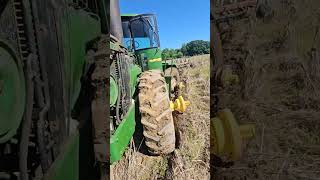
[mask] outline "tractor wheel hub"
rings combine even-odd
[[[170,105],[170,107],[172,111],[177,111],[181,113],[184,113],[189,105],[190,105],[190,101],[185,101],[183,97],[181,96],[179,96],[173,103],[171,100]]]
[[[229,156],[233,160],[238,160],[241,156],[243,140],[251,138],[255,135],[255,129],[254,125],[250,124],[244,125],[239,125],[234,117],[232,113],[228,108],[218,112],[218,117],[212,118],[211,128],[211,132],[213,132],[213,136],[211,136],[212,150],[213,154],[220,156],[225,155]]]

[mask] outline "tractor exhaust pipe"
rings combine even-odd
[[[119,41],[122,41],[123,36],[123,32],[122,27],[121,18],[119,4],[119,0],[110,0],[110,21],[111,21],[110,25],[110,29],[111,35],[115,36]]]

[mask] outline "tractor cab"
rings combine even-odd
[[[121,16],[123,32],[123,44],[129,51],[133,52],[137,56],[139,60],[139,64],[144,70],[153,69],[162,69],[161,57],[160,42],[159,38],[157,22],[155,14],[143,14],[139,15],[135,14],[131,15],[126,14]]]

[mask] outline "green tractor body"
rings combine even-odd
[[[59,0],[53,4],[49,1],[37,0],[4,0],[0,6],[0,114],[0,173],[15,179],[17,173],[21,180],[38,178],[54,180],[69,179],[88,179],[90,173],[78,169],[85,169],[90,166],[94,167],[94,163],[89,164],[87,160],[95,156],[94,153],[86,153],[87,158],[81,154],[92,147],[92,138],[90,139],[90,133],[84,133],[89,127],[90,121],[83,116],[73,112],[80,111],[78,104],[82,102],[82,94],[85,90],[84,79],[88,78],[88,70],[92,64],[96,64],[95,60],[89,61],[88,52],[97,50],[96,45],[100,39],[108,34],[108,28],[107,15],[109,11],[108,1],[102,1],[90,0],[85,2],[69,0],[65,1]],[[81,121],[85,122],[84,128],[80,128]],[[83,137],[91,140],[83,142]],[[43,172],[35,174],[36,169]],[[11,150],[4,153],[7,148]]]
[[[139,103],[140,91],[143,87],[141,76],[148,78],[160,78],[159,82],[163,83],[161,73],[152,70],[164,71],[166,63],[161,61],[161,53],[156,21],[154,15],[123,16],[122,23],[117,1],[97,0],[80,1],[68,0],[58,0],[54,2],[39,0],[5,0],[0,5],[0,173],[15,179],[48,179],[53,180],[68,179],[72,180],[81,179],[93,179],[107,174],[105,164],[113,163],[120,159],[128,145],[135,131],[136,122],[146,113],[140,113],[141,107]],[[122,28],[125,21],[130,23],[131,28],[136,27],[136,31],[130,30],[129,36],[125,33],[128,29]],[[165,98],[166,108],[170,108],[169,95]],[[164,93],[170,91],[169,81],[167,87],[162,85]],[[145,86],[149,86],[151,81],[147,80]],[[168,118],[173,118],[170,110]],[[107,50],[109,45],[111,53]],[[127,45],[125,40],[129,40]]]
[[[127,74],[127,82],[126,86],[128,86],[128,94],[130,98],[130,102],[128,104],[129,107],[128,110],[121,120],[120,122],[118,119],[117,129],[111,128],[111,133],[112,135],[110,139],[110,162],[112,163],[118,161],[121,157],[129,143],[135,131],[136,119],[136,102],[134,99],[134,94],[137,90],[138,78],[142,71],[141,67],[133,62],[127,65],[127,72],[123,74]],[[111,65],[110,70],[111,74],[110,79],[110,108],[113,109],[119,108],[120,98],[121,94],[123,93],[119,84],[123,82],[117,79],[116,73],[112,73],[116,68],[116,63]],[[110,47],[112,51],[119,53],[126,50],[119,41],[116,41],[115,37],[111,37],[115,40],[110,42]],[[132,55],[128,51],[127,54],[133,57],[133,53]],[[113,119],[111,118],[111,124]]]
[[[129,144],[135,130],[136,121],[141,121],[141,113],[139,109],[138,97],[139,91],[138,87],[139,81],[139,77],[143,73],[152,70],[158,70],[163,73],[168,67],[175,67],[175,64],[171,64],[165,61],[162,61],[161,54],[160,43],[156,18],[155,14],[121,14],[122,32],[122,36],[117,38],[113,36],[114,42],[111,41],[111,49],[115,54],[118,53],[123,52],[129,57],[125,62],[131,61],[128,64],[128,75],[130,90],[130,98],[130,104],[127,113],[122,115],[122,118],[116,116],[121,116],[121,115],[114,113],[114,117],[111,117],[111,128],[110,153],[110,162],[111,164],[121,159],[122,156]],[[120,104],[115,104],[119,101],[121,94],[120,90],[122,85],[118,84],[122,82],[116,80],[117,74],[112,72],[116,69],[117,63],[113,63],[116,65],[111,65],[110,94],[110,102],[111,110],[119,108]],[[172,77],[168,74],[165,78],[167,85],[167,92],[171,91],[170,83]]]

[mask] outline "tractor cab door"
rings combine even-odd
[[[155,48],[159,48],[160,46],[157,23],[155,15],[151,14],[147,15],[139,15],[130,20],[130,27],[133,39],[132,45],[135,50],[135,51],[144,49]]]
[[[153,14],[141,14],[143,15],[127,16],[122,16],[122,22],[124,35],[123,44],[130,50],[136,54],[139,59],[139,63],[143,68],[144,70],[149,69],[162,69],[161,58],[161,54],[159,37],[156,16]]]
[[[131,17],[124,16],[126,17],[122,17],[122,22],[123,36],[122,43],[126,49],[127,48],[130,52],[134,52],[133,46],[132,43],[133,40],[132,39],[130,28],[129,22],[130,18]]]

